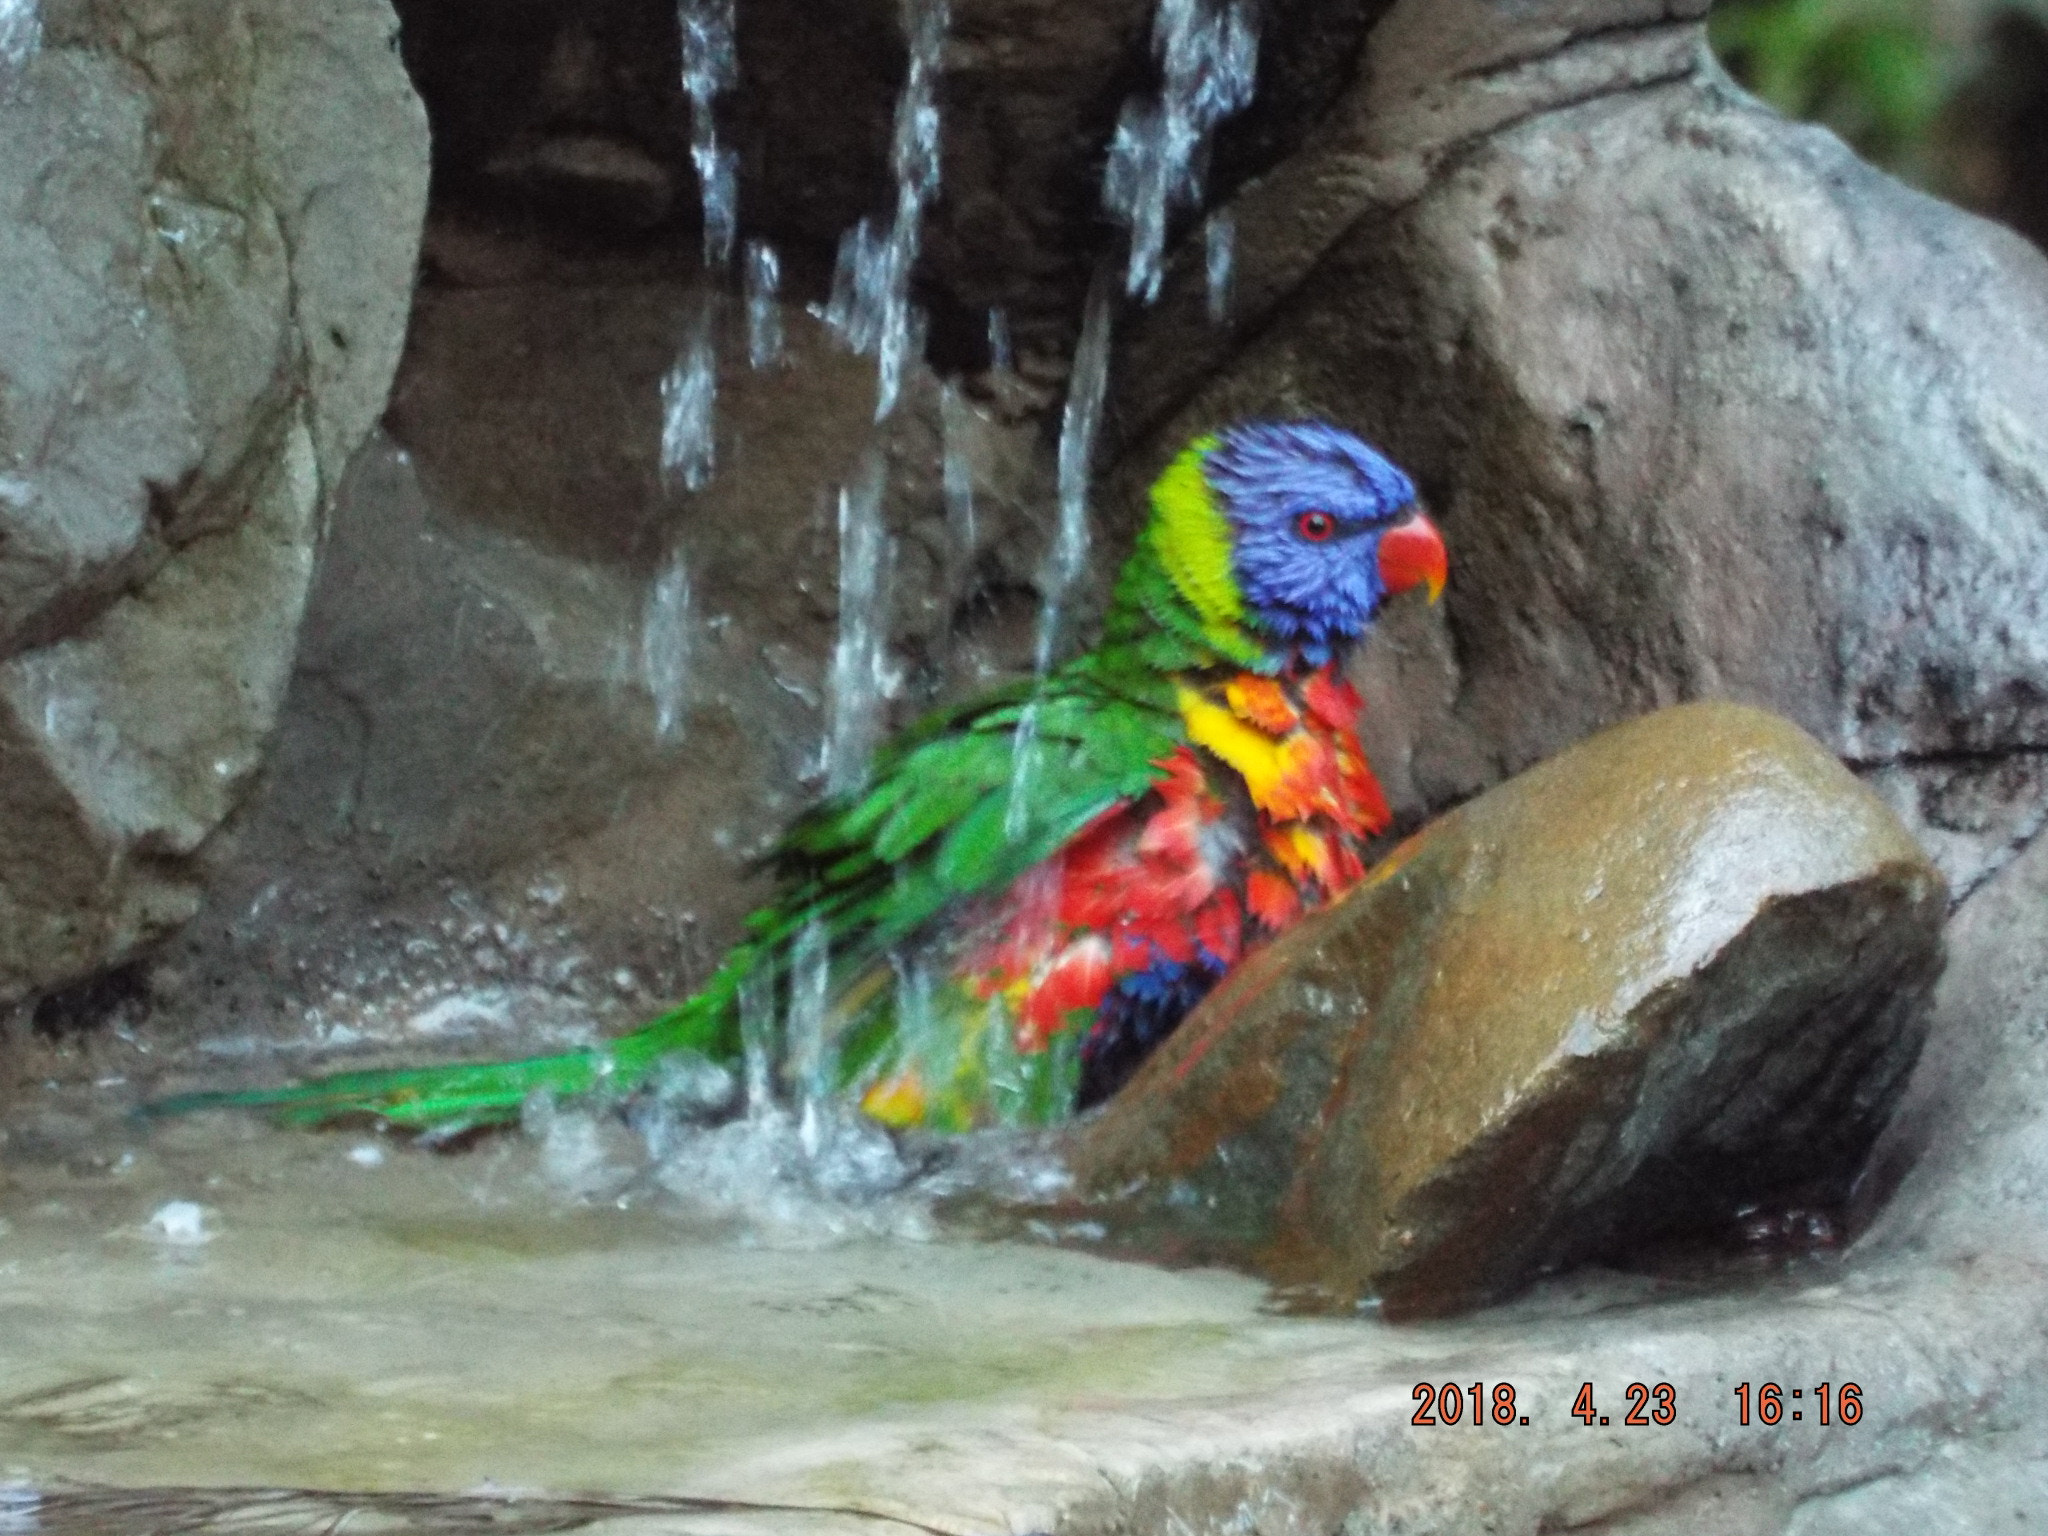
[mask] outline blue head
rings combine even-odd
[[[1415,486],[1397,466],[1352,434],[1321,422],[1244,423],[1223,431],[1203,462],[1204,474],[1231,528],[1231,569],[1250,623],[1320,666],[1336,647],[1363,634],[1386,596],[1426,582],[1433,598],[1444,582],[1446,559],[1440,536],[1418,507]]]

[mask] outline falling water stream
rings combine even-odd
[[[780,304],[781,266],[777,252],[765,242],[750,240],[746,245],[744,263],[744,298],[746,314],[749,365],[756,370],[772,367],[783,360],[785,337]]]
[[[872,752],[880,737],[883,700],[889,680],[887,592],[891,549],[881,510],[886,486],[886,461],[878,448],[870,453],[852,485],[841,489],[838,500],[839,560],[840,567],[838,631],[830,670],[829,711],[824,764],[828,794],[849,794],[865,781]]]
[[[1257,55],[1256,21],[1250,0],[1159,0],[1152,39],[1163,76],[1157,99],[1134,97],[1125,103],[1114,135],[1104,179],[1104,203],[1130,230],[1126,293],[1150,302],[1159,294],[1170,221],[1175,210],[1200,205],[1207,145],[1216,125],[1250,104],[1255,86]]]
[[[690,104],[691,156],[700,187],[704,265],[708,269],[720,269],[730,261],[737,227],[737,156],[719,142],[714,101],[734,85],[738,78],[734,0],[681,0],[679,11],[685,93]]]
[[[1089,490],[1093,457],[1107,385],[1114,295],[1104,269],[1092,282],[1070,377],[1059,442],[1057,476],[1059,516],[1057,530],[1040,578],[1041,604],[1034,649],[1034,670],[1041,681],[1049,675],[1057,648],[1066,597],[1085,568],[1089,546]],[[1035,698],[1024,708],[1017,731],[1005,831],[1013,841],[1026,833],[1029,823],[1029,793],[1038,753],[1039,703]]]
[[[682,733],[692,649],[692,596],[688,568],[680,550],[671,551],[649,587],[642,614],[640,664],[642,682],[653,704],[655,736],[662,742],[674,742]]]
[[[715,415],[717,380],[717,307],[715,295],[707,288],[701,293],[698,308],[677,362],[662,381],[663,426],[660,461],[666,481],[693,492],[708,484],[715,466]]]
[[[940,115],[936,93],[949,21],[945,0],[904,0],[904,17],[908,55],[906,80],[897,103],[892,144],[892,164],[897,186],[896,206],[886,232],[864,219],[842,238],[825,318],[853,352],[876,357],[878,378],[876,421],[889,417],[899,399],[905,366],[922,353],[924,319],[910,298],[912,272],[922,244],[922,221],[940,185]]]

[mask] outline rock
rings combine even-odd
[[[1840,1203],[1917,1056],[1927,994],[1940,968],[1945,884],[1892,814],[1822,749],[1784,721],[1743,706],[1705,704],[1674,708],[1605,732],[1451,813],[1387,858],[1370,885],[1251,959],[1158,1051],[1102,1116],[1079,1130],[1071,1158],[1084,1187],[1187,1227],[1200,1250],[1230,1253],[1277,1280],[1347,1301],[1371,1291],[1395,1317],[1446,1313],[1505,1296],[1544,1270],[1726,1219],[1739,1205],[1792,1191]]]
[[[1995,1253],[2039,1264],[2048,1259],[2048,1069],[2040,1048],[2048,1033],[2048,842],[2038,840],[1959,911],[1947,931],[1951,963],[1937,988],[1927,1048],[1896,1114],[1871,1157],[1872,1172],[1857,1192],[1870,1247],[1917,1256],[1959,1258]]]
[[[1162,306],[1127,326],[1114,407],[1134,449],[1123,469],[1125,504],[1188,433],[1246,413],[1324,413],[1377,439],[1418,475],[1453,550],[1453,585],[1438,612],[1395,616],[1369,664],[1369,701],[1393,703],[1374,758],[1401,814],[1417,820],[1615,720],[1688,697],[1731,697],[1785,713],[1854,765],[1931,847],[1960,897],[2041,826],[2048,780],[2048,606],[2038,576],[2048,551],[2048,262],[2011,233],[1919,195],[1858,161],[1826,131],[1786,123],[1734,89],[1707,54],[1696,20],[1704,0],[1496,6],[1465,0],[1403,0],[1372,31],[1358,84],[1294,156],[1237,196],[1237,308],[1226,328],[1207,324],[1199,249],[1188,249]]]
[[[127,0],[127,4],[48,6],[44,47],[0,101],[0,260],[10,276],[0,347],[0,1002],[114,961],[191,913],[197,903],[197,852],[234,806],[260,761],[291,664],[323,509],[346,461],[381,408],[399,348],[426,189],[421,111],[389,47],[391,15],[381,0],[358,0],[313,11],[268,0]]]

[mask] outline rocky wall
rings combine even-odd
[[[44,17],[43,44],[0,99],[0,252],[9,287],[0,312],[0,999],[10,999],[115,962],[193,914],[203,879],[197,856],[257,772],[288,680],[324,512],[347,463],[382,408],[402,338],[425,193],[425,122],[393,49],[393,16],[379,0],[309,10],[280,3],[107,2],[54,4]]]

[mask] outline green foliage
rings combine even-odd
[[[1925,0],[1724,0],[1711,16],[1710,37],[1717,52],[1738,81],[1788,115],[1827,124],[1868,159],[1908,174],[1920,166],[1934,125],[1958,82],[1960,60],[1938,41]]]

